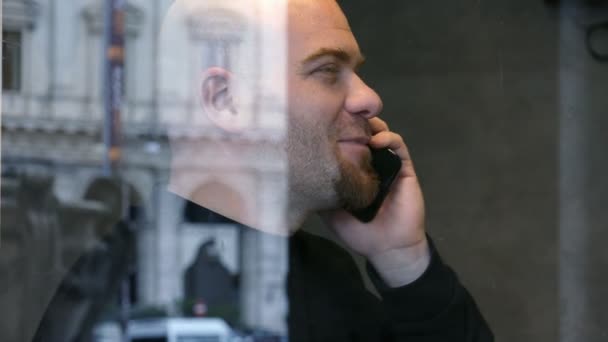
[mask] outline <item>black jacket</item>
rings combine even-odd
[[[290,238],[290,269],[288,279],[289,315],[289,341],[294,342],[388,341],[426,342],[453,341],[494,341],[493,336],[471,296],[461,284],[452,270],[444,264],[431,241],[431,263],[425,273],[416,281],[403,287],[391,289],[386,286],[371,265],[367,263],[367,272],[382,298],[378,299],[365,288],[359,272],[351,256],[344,250],[328,240],[303,232],[299,232]]]

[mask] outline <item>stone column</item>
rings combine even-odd
[[[241,301],[243,322],[252,327],[256,327],[283,334],[287,333],[287,326],[286,322],[288,306],[286,291],[286,279],[288,271],[288,239],[283,236],[275,236],[267,234],[262,234],[254,230],[245,228],[242,250],[243,254],[243,259],[241,290]],[[269,226],[280,226],[287,227],[285,220],[287,180],[286,173],[269,171],[260,176],[258,205],[257,211],[261,216],[260,221]],[[285,189],[285,191],[276,191],[279,189]],[[276,165],[281,166],[280,162]],[[279,229],[270,229],[276,231]]]
[[[179,284],[183,274],[180,274],[178,250],[178,232],[183,210],[182,201],[175,195],[161,189],[159,192],[159,201],[157,231],[156,247],[157,251],[157,264],[158,270],[156,278],[157,286],[155,302],[161,305],[166,305],[172,313],[176,313],[175,302],[179,297],[181,290]]]

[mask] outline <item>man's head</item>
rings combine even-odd
[[[222,27],[229,24],[208,17],[230,4],[229,10],[245,21],[253,33],[247,34],[250,45],[236,49],[231,49],[231,53],[244,55],[237,58],[224,56],[223,60],[244,61],[235,65],[206,61],[196,88],[198,102],[206,121],[225,134],[244,135],[251,120],[251,108],[263,108],[259,104],[262,99],[256,98],[257,87],[275,88],[271,91],[285,98],[287,130],[285,143],[288,160],[290,210],[309,212],[340,207],[360,208],[369,204],[377,192],[378,182],[370,163],[371,157],[367,142],[371,135],[368,120],[380,112],[382,103],[378,95],[363,82],[356,72],[364,60],[346,18],[335,0],[243,0],[239,1],[209,0],[177,0],[183,5],[180,11],[199,18],[203,28],[215,25]],[[274,8],[282,13],[259,15],[252,3],[287,2],[287,6],[261,6],[267,9]],[[265,60],[261,67],[252,60],[261,56]],[[234,150],[232,155],[237,159],[240,151]],[[238,3],[251,8],[240,10]],[[277,37],[276,41],[258,38]],[[286,18],[287,26],[279,19]],[[194,154],[185,158],[197,158]],[[269,113],[259,113],[263,117]]]
[[[288,157],[290,161],[290,190],[317,209],[327,209],[337,206],[360,208],[369,204],[377,192],[378,182],[370,164],[371,156],[366,143],[371,134],[368,120],[379,114],[383,104],[378,95],[363,82],[356,72],[364,59],[345,16],[334,0],[290,0],[288,8],[288,115],[289,120],[288,143]]]

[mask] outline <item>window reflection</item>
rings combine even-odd
[[[250,338],[276,340],[285,335],[286,300],[281,276],[286,270],[286,247],[235,222],[235,215],[245,213],[248,221],[281,228],[286,219],[275,214],[287,200],[276,190],[287,187],[285,163],[285,83],[260,76],[285,60],[277,53],[268,53],[252,42],[279,42],[282,38],[248,30],[248,20],[257,16],[269,19],[268,12],[249,1],[230,0],[247,6],[245,11],[203,9],[202,16],[187,16],[162,39],[167,10],[174,1],[125,1],[125,79],[120,119],[121,163],[115,175],[104,174],[104,61],[105,0],[80,1],[3,0],[2,153],[0,255],[0,341],[119,341],[125,334],[133,341],[168,341],[167,331],[157,328],[173,319],[194,322],[222,321],[236,340]],[[574,341],[590,341],[604,334],[605,280],[600,271],[605,267],[604,153],[608,38],[606,1],[522,1],[391,2],[378,6],[341,2],[366,57],[365,79],[384,96],[386,116],[405,136],[417,156],[436,241],[470,289],[499,339],[523,341],[556,340],[560,333]],[[214,66],[234,68],[243,81],[237,89],[247,114],[228,122],[248,132],[237,137],[211,128],[216,124],[201,114],[200,90],[201,70]],[[179,341],[212,341],[217,335],[181,333]],[[229,212],[218,213],[218,193],[230,203]],[[170,167],[183,171],[170,190]],[[208,209],[185,198],[207,200]]]
[[[3,77],[2,81],[4,91],[17,91],[21,90],[22,46],[22,36],[20,31],[7,31],[3,30],[2,35],[3,39],[2,44],[2,54],[3,66],[2,73]]]
[[[280,263],[286,254],[262,254],[273,246],[260,237],[244,233],[240,223],[172,194],[168,189],[170,162],[180,157],[169,145],[169,124],[176,123],[186,131],[208,133],[208,128],[193,120],[198,101],[191,90],[177,95],[183,82],[190,87],[198,71],[212,63],[241,66],[247,59],[234,57],[239,53],[255,56],[251,46],[244,48],[242,35],[252,35],[239,23],[243,15],[231,10],[208,16],[207,31],[193,18],[181,22],[192,53],[179,62],[189,73],[184,76],[165,66],[159,36],[169,3],[127,1],[123,7],[126,79],[122,85],[119,125],[121,163],[112,175],[103,172],[105,109],[104,105],[105,10],[110,1],[92,1],[81,3],[8,0],[3,2],[3,20],[2,173],[2,215],[0,261],[0,306],[15,311],[0,320],[0,341],[117,341],[143,319],[181,319],[222,325],[223,336],[265,331],[263,321],[283,323],[286,307],[279,281],[259,271],[258,259]],[[254,190],[285,185],[281,156],[277,154],[277,166],[265,175],[259,166],[240,170],[212,169],[193,164],[192,174],[217,175],[188,188],[188,192],[229,195],[235,209],[266,215],[265,220],[281,221],[268,214],[268,196],[252,196]],[[257,141],[277,147],[283,125],[280,96],[264,91],[265,87],[259,85],[257,94],[248,94],[248,123],[259,128],[238,146],[250,150]],[[265,122],[255,114],[266,105],[255,97],[273,98],[274,116]],[[179,341],[213,341],[215,335],[193,335],[184,330]],[[250,184],[248,194],[237,190],[226,181],[234,176]],[[133,341],[165,341],[167,336],[132,336]],[[277,306],[268,319],[262,314],[273,305]],[[207,143],[217,138],[210,134]]]

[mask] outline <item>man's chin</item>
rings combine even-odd
[[[379,180],[376,174],[370,166],[361,168],[355,166],[351,163],[346,162],[341,164],[341,179],[335,184],[341,207],[348,210],[355,210],[365,208],[371,204],[379,191]]]
[[[338,152],[341,163],[350,163],[354,165],[359,165],[363,168],[366,169],[370,163],[371,159],[371,152],[369,146],[363,145],[358,143],[346,142],[338,143]]]

